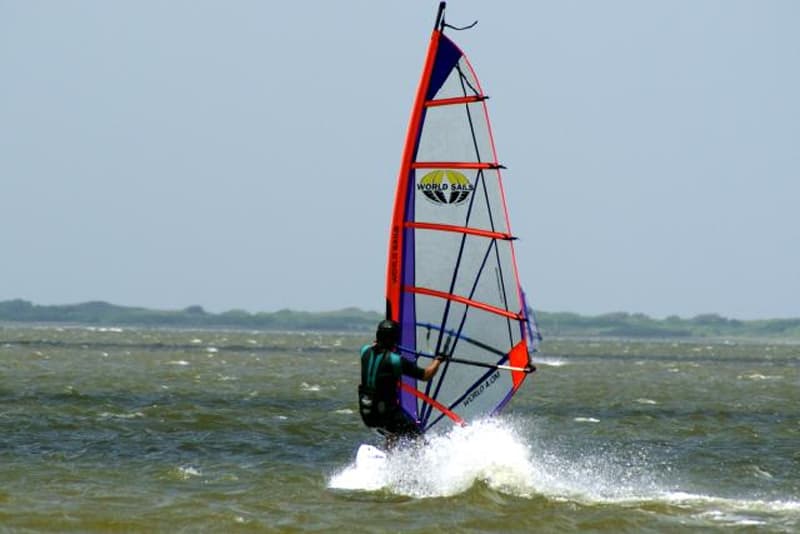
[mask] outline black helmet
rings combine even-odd
[[[378,325],[376,333],[376,339],[379,345],[385,348],[392,348],[400,341],[400,326],[397,322],[390,320],[383,320]]]

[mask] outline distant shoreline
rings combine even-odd
[[[287,310],[252,313],[236,309],[220,313],[209,313],[199,306],[190,306],[181,310],[158,310],[136,307],[121,306],[99,301],[68,305],[37,305],[21,299],[0,302],[0,322],[17,323],[60,323],[102,326],[129,326],[203,328],[223,328],[298,331],[304,330],[369,332],[382,317],[380,313],[352,308],[326,312],[311,312]],[[591,316],[565,312],[536,312],[536,320],[543,337],[626,338],[661,338],[676,339],[699,338],[755,338],[800,340],[800,318],[753,320],[729,319],[716,314],[703,314],[688,319],[672,316],[662,319],[655,319],[643,314],[622,312]]]

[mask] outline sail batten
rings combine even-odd
[[[505,309],[496,307],[489,304],[454,294],[423,287],[409,287],[407,286],[402,289],[407,292],[435,297],[456,302],[484,310],[485,311],[518,320],[523,319],[520,314],[511,312]]]
[[[418,229],[439,231],[450,232],[480,236],[492,239],[512,240],[517,239],[510,234],[499,232],[495,232],[464,226],[460,226],[437,223],[417,222],[406,222],[404,227]]]
[[[446,98],[426,101],[424,105],[427,107],[455,105],[465,104],[481,102],[489,97],[485,95],[470,95],[470,96]]]
[[[443,169],[447,168],[452,169],[473,169],[477,170],[488,169],[494,169],[503,168],[500,164],[495,162],[467,161],[452,161],[448,162],[436,161],[416,161],[411,163],[411,169]]]

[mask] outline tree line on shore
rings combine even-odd
[[[92,325],[197,328],[234,328],[268,330],[308,330],[368,332],[382,317],[379,313],[352,308],[323,312],[313,312],[286,310],[252,313],[241,310],[211,313],[196,305],[180,310],[159,310],[115,305],[105,302],[90,302],[66,305],[37,305],[21,299],[0,302],[0,322],[81,324]],[[658,320],[643,314],[621,312],[592,316],[563,312],[537,312],[535,316],[539,331],[546,337],[607,337],[664,338],[730,337],[800,339],[800,318],[752,320],[729,319],[716,314],[704,314],[689,318],[673,316]]]

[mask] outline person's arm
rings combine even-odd
[[[443,360],[442,357],[437,356],[425,369],[421,380],[426,382],[431,380],[437,372],[440,365]]]
[[[425,368],[419,367],[412,361],[402,358],[397,354],[396,356],[400,361],[403,374],[425,382],[430,381],[437,372],[441,362],[445,358],[442,356],[438,356]]]

